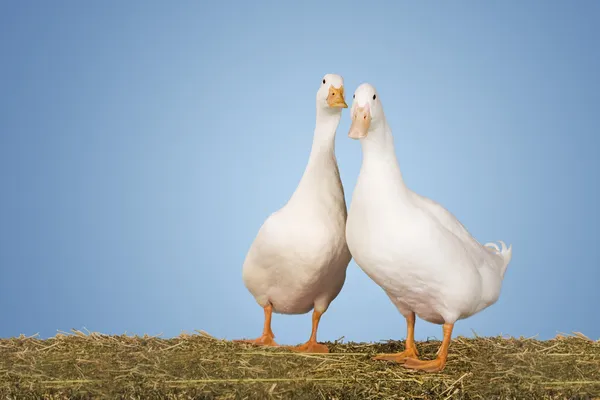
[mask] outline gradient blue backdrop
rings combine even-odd
[[[242,283],[241,268],[247,250],[264,218],[284,204],[296,187],[307,161],[314,128],[315,94],[324,73],[343,74],[349,102],[354,89],[365,80],[377,86],[396,139],[398,157],[408,186],[450,208],[481,242],[501,239],[514,245],[513,257],[498,304],[457,325],[455,334],[553,337],[558,332],[580,331],[594,338],[600,338],[599,186],[600,70],[600,3],[596,1],[560,2],[532,1],[472,2],[283,2],[3,1],[0,8],[0,337],[39,333],[43,338],[73,328],[109,333],[162,334],[168,337],[199,328],[224,339],[258,336],[264,315]],[[372,341],[405,336],[405,322],[381,290],[352,261],[345,287],[322,321],[319,340]],[[336,151],[349,204],[362,159],[360,144],[347,138],[349,115],[345,110],[338,132]],[[311,315],[274,317],[274,331],[282,344],[307,340]],[[418,321],[417,338],[441,337],[440,327]]]

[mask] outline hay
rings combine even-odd
[[[275,348],[261,348],[218,340],[203,332],[171,339],[145,336],[112,336],[75,331],[44,340],[34,337],[22,337],[0,340],[0,399],[78,399],[101,398],[154,399],[192,399],[211,398],[234,399],[270,399],[283,398],[306,399],[469,399],[518,398],[539,399],[589,398],[600,397],[600,342],[593,341],[581,334],[557,336],[554,340],[542,341],[531,338],[457,338],[452,341],[446,369],[442,373],[432,374],[407,370],[395,364],[371,361],[370,357],[376,353],[400,351],[403,347],[403,342],[393,341],[381,343],[328,343],[331,353],[325,355],[295,353]],[[439,340],[417,343],[422,357],[434,358],[439,345]]]

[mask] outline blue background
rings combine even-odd
[[[310,151],[315,119],[315,94],[324,73],[338,73],[344,76],[348,102],[356,86],[366,81],[377,87],[395,137],[397,154],[407,183],[413,190],[437,200],[454,213],[480,241],[504,240],[513,244],[513,256],[498,304],[456,325],[455,334],[534,336],[550,338],[561,332],[579,331],[600,339],[600,301],[599,210],[600,46],[599,1],[557,2],[326,2],[140,2],[5,1],[0,3],[0,337],[38,333],[44,338],[72,328],[108,333],[161,334],[167,337],[200,328],[225,339],[259,336],[263,314],[243,285],[240,271],[247,250],[265,217],[286,203],[300,179]],[[322,320],[319,340],[372,341],[405,337],[405,322],[381,290],[352,261],[344,289]],[[349,112],[345,109],[336,140],[336,152],[349,204],[361,163],[360,144],[347,138]],[[273,329],[280,343],[305,342],[310,332],[310,314],[299,316],[275,316]],[[441,328],[418,320],[416,338],[441,337]]]

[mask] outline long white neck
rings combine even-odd
[[[308,169],[312,164],[321,162],[324,159],[335,158],[335,137],[337,128],[341,119],[341,112],[317,109],[317,114],[312,147],[307,168]]]
[[[361,175],[374,175],[387,180],[391,183],[390,179],[399,184],[403,191],[407,191],[395,152],[394,142],[391,130],[384,118],[379,125],[370,131],[366,138],[360,140],[362,148],[363,158],[361,169]]]
[[[335,137],[337,128],[341,118],[341,111],[334,111],[317,109],[316,123],[311,151],[308,162],[300,182],[292,198],[310,196],[314,198],[316,197],[327,196],[331,194],[332,189],[337,191],[341,185],[335,152]]]

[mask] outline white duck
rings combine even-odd
[[[493,242],[482,246],[454,216],[439,204],[412,191],[405,185],[396,157],[391,129],[387,123],[379,97],[374,87],[365,83],[356,90],[351,111],[352,123],[348,137],[361,140],[363,156],[362,165],[350,206],[346,232],[348,245],[354,259],[361,269],[383,289],[407,321],[406,350],[398,354],[381,354],[374,359],[402,362],[405,367],[433,372],[442,370],[445,365],[454,322],[473,315],[496,302],[499,296],[504,275],[512,254],[512,248],[501,242],[501,249]],[[429,361],[419,360],[414,340],[415,314],[426,321],[443,325],[443,340],[436,359]]]
[[[271,327],[272,312],[284,314],[305,314],[313,308],[312,333],[308,342],[293,349],[298,351],[327,353],[329,348],[317,342],[317,331],[320,318],[342,289],[351,257],[345,241],[345,228],[347,212],[343,189],[334,150],[335,133],[341,118],[342,108],[348,108],[344,98],[343,78],[339,75],[329,74],[323,77],[316,98],[316,123],[312,148],[306,169],[296,190],[286,205],[271,215],[263,224],[249,250],[243,266],[243,281],[260,306],[264,308],[265,320],[262,336],[257,339],[242,341],[262,345],[277,346]]]

